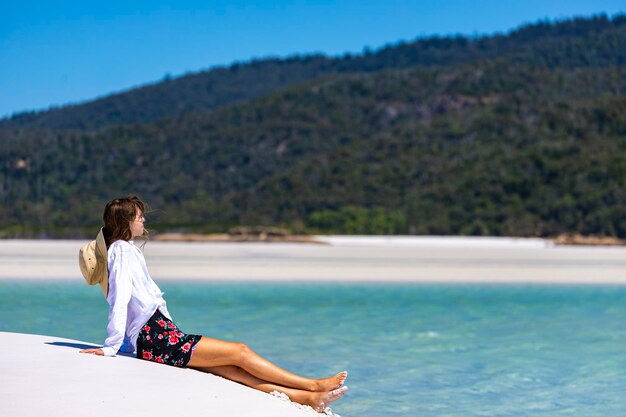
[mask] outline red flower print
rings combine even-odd
[[[190,343],[185,343],[182,347],[181,349],[185,352],[188,352],[189,351],[191,346],[190,347]]]
[[[160,325],[158,326],[165,327],[166,323],[165,321],[161,319],[162,320],[160,320],[156,322]]]
[[[163,337],[160,333],[158,336],[158,339],[163,339]]]
[[[148,351],[144,351],[142,355],[142,358],[146,360],[151,360],[152,358],[152,353]]]
[[[170,322],[168,325],[169,328],[175,330],[177,329],[176,325],[174,323]]]
[[[150,327],[147,325],[145,325],[142,330],[147,333],[148,332],[150,331]]]
[[[150,340],[150,336],[148,334],[146,337],[146,340]]]
[[[180,339],[182,337],[185,335],[181,332],[178,332],[177,335]]]
[[[169,338],[169,343],[173,345],[173,344],[177,344],[179,341],[179,340],[176,336],[172,335]]]
[[[156,357],[155,360],[155,362],[160,363],[164,363],[164,360],[160,357]]]

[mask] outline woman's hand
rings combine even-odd
[[[102,349],[100,348],[88,348],[90,349],[85,349],[80,351],[80,353],[94,354],[95,355],[100,356],[104,356],[104,353]]]

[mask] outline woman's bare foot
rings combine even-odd
[[[310,405],[315,411],[319,412],[323,411],[328,405],[341,398],[348,389],[347,385],[342,387],[328,392],[321,393],[317,393],[312,396]]]
[[[317,380],[317,387],[312,391],[319,392],[326,392],[335,390],[343,385],[348,375],[348,371],[343,371],[331,377]]]

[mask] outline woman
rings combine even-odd
[[[228,342],[197,335],[188,335],[180,331],[172,321],[161,292],[148,273],[143,253],[133,242],[134,237],[147,237],[147,232],[144,228],[144,204],[136,196],[111,200],[105,207],[103,233],[107,248],[108,268],[108,288],[104,282],[103,290],[109,304],[108,335],[102,348],[85,349],[80,353],[113,356],[119,351],[135,351],[138,358],[181,367],[188,367],[215,374],[265,392],[279,391],[287,395],[293,401],[310,406],[317,411],[321,411],[329,404],[340,398],[348,388],[343,385],[348,372],[342,372],[329,378],[319,379],[310,379],[290,373],[261,357],[243,343]]]

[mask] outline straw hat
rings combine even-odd
[[[106,298],[108,290],[108,257],[106,245],[103,233],[103,229],[101,229],[96,239],[84,245],[79,251],[79,265],[83,276],[89,285],[94,285],[99,284]]]

